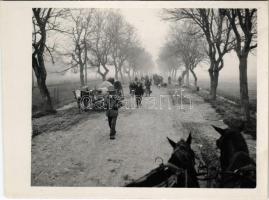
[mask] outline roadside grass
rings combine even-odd
[[[249,85],[249,90],[250,108],[251,118],[250,122],[246,123],[243,117],[240,104],[240,98],[239,87],[237,83],[232,81],[228,82],[220,82],[218,88],[217,92],[218,98],[214,101],[210,100],[208,84],[209,83],[202,81],[199,84],[200,90],[198,91],[192,86],[189,88],[192,92],[197,94],[200,96],[214,108],[218,114],[220,114],[224,122],[228,127],[233,128],[238,128],[242,125],[244,126],[243,131],[245,134],[249,135],[254,139],[256,139],[256,118],[257,118],[256,114],[257,96],[256,83],[252,82]],[[173,93],[174,86],[170,86],[168,92],[171,96]],[[173,97],[172,99],[174,104]]]
[[[220,96],[214,101],[209,98],[209,94],[208,90],[200,90],[200,91],[196,93],[200,96],[207,102],[211,104],[211,105],[216,111],[219,114],[223,117],[223,120],[226,125],[231,128],[239,128],[242,124],[243,126],[243,132],[246,134],[251,135],[253,139],[256,139],[256,102],[253,101],[249,104],[251,104],[250,108],[251,118],[250,122],[246,123],[243,117],[240,104],[240,101],[232,95],[226,95],[226,93],[222,93],[221,91],[218,91],[218,95]],[[230,100],[236,103],[234,104],[226,100]],[[221,98],[220,97],[225,97],[225,99]]]
[[[240,105],[240,92],[239,83],[238,83],[235,81],[219,81],[217,92],[218,95],[230,100]],[[257,98],[257,87],[256,82],[249,82],[248,84],[249,94],[250,108],[251,110],[256,112]],[[203,89],[209,91],[209,83],[205,81],[201,80],[200,80],[198,85]]]

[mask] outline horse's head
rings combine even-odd
[[[168,162],[173,164],[180,168],[187,169],[193,168],[195,163],[195,155],[192,149],[191,148],[191,144],[192,138],[191,133],[190,133],[186,141],[182,139],[178,142],[177,143],[173,141],[169,138],[167,137],[168,140],[170,144],[173,148],[173,152]]]
[[[230,162],[231,159],[236,152],[240,152],[240,151],[244,152],[248,154],[248,148],[244,138],[240,132],[241,132],[242,128],[234,129],[229,129],[231,128],[224,129],[214,126],[212,127],[220,134],[220,138],[216,141],[216,145],[220,150],[221,156],[220,160],[222,169],[226,169],[229,166]]]

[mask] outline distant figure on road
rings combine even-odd
[[[136,82],[135,92],[136,102],[137,108],[141,106],[142,98],[142,97],[144,93],[143,85],[142,83],[138,81],[139,82]]]
[[[105,99],[107,108],[106,114],[108,118],[108,122],[110,129],[110,139],[115,139],[116,131],[116,123],[118,115],[118,110],[121,105],[120,98],[117,94],[116,90],[113,85],[108,88],[108,94]]]
[[[145,81],[145,94],[146,96],[150,96],[151,92],[151,81],[148,76],[146,76]]]
[[[183,86],[182,85],[182,78],[183,77],[179,76],[178,81],[179,87]]]
[[[168,79],[168,84],[171,85],[171,76],[169,76]]]
[[[136,83],[133,81],[132,80],[129,84],[129,91],[131,96],[133,97],[135,94]]]

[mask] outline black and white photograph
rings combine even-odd
[[[256,188],[256,140],[257,70],[257,8],[236,9],[214,8],[169,8],[157,9],[141,8],[137,9],[119,8],[32,8],[32,126],[31,161],[31,186],[144,187],[227,188]]]

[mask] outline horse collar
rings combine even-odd
[[[178,182],[178,175],[183,174],[184,172],[185,183],[185,187],[188,187],[188,176],[187,169],[180,168],[173,164],[169,162],[165,165],[169,168],[172,168],[175,172],[174,176],[175,174],[176,176],[176,182]]]

